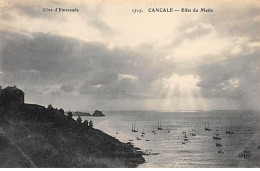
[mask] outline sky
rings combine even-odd
[[[95,1],[71,0],[49,0],[45,1],[29,0],[2,0],[0,4],[1,11],[0,16],[0,83],[3,87],[15,85],[25,91],[25,102],[46,105],[51,104],[55,107],[69,110],[92,111],[96,109],[107,111],[136,110],[155,110],[166,111],[189,110],[260,110],[260,79],[259,75],[260,53],[260,2],[256,0],[235,1],[215,0],[190,1],[164,0],[135,0],[131,1],[123,0],[116,1],[112,0]],[[148,8],[171,8],[175,9],[188,8],[192,9],[211,8],[214,12],[206,13],[186,13],[182,12],[164,13],[149,13]],[[43,12],[44,8],[52,9],[59,8],[77,8],[80,12]],[[144,13],[133,13],[131,9],[142,9]]]

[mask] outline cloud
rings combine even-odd
[[[217,100],[216,107],[229,100],[236,106],[243,104],[243,108],[255,107],[259,98],[259,57],[260,39],[258,31],[260,21],[259,2],[251,0],[249,1],[236,3],[225,1],[204,4],[215,9],[214,13],[182,14],[158,14],[144,13],[138,16],[128,13],[136,5],[131,3],[127,5],[123,3],[117,6],[107,3],[87,3],[83,1],[66,1],[61,6],[60,1],[48,1],[40,4],[33,1],[20,2],[16,1],[11,10],[1,13],[3,23],[1,27],[0,80],[6,85],[17,85],[25,90],[31,99],[40,99],[47,96],[58,101],[62,101],[70,97],[85,99],[97,99],[122,100],[159,99],[182,98],[197,99],[204,98],[209,101],[213,99]],[[42,7],[80,7],[80,13],[72,14],[62,13],[58,14],[42,13]],[[195,6],[200,4],[181,3],[176,5]],[[168,100],[168,105],[172,106]],[[162,108],[167,109],[167,105]]]
[[[30,36],[12,32],[3,32],[3,48],[1,52],[2,62],[2,69],[4,73],[4,80],[5,84],[15,84],[24,87],[30,86],[51,87],[56,87],[53,91],[44,91],[49,92],[53,95],[60,95],[63,93],[57,93],[57,86],[60,90],[59,91],[67,93],[77,93],[83,95],[87,95],[93,98],[146,98],[150,92],[152,82],[156,80],[164,74],[164,68],[170,68],[165,62],[156,62],[148,57],[140,57],[141,54],[134,52],[127,48],[123,49],[122,48],[108,49],[104,44],[95,42],[85,42],[70,38],[55,35],[40,33],[31,34]],[[166,66],[162,69],[161,66]]]
[[[227,1],[219,4],[217,7],[218,12],[214,13],[214,15],[210,15],[204,16],[203,20],[207,23],[211,23],[222,36],[236,36],[234,37],[244,36],[248,37],[252,41],[256,40],[257,38],[259,41],[259,33],[258,29],[260,25],[260,3],[256,0],[252,0],[248,1],[235,3]]]
[[[260,58],[259,53],[260,53],[260,49],[256,49],[253,53],[244,55],[245,54],[237,55],[234,57],[230,57],[223,60],[221,62],[209,64],[201,66],[198,70],[198,74],[201,79],[196,86],[200,87],[202,97],[207,98],[222,98],[241,99],[242,104],[246,105],[250,104],[250,106],[256,108],[258,104],[258,99],[260,95],[260,80],[259,76],[260,72],[259,67]]]
[[[70,93],[74,91],[75,90],[75,86],[72,84],[65,84],[61,86],[60,90],[64,91],[65,92]]]

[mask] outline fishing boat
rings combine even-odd
[[[231,131],[229,127],[228,129],[226,126],[226,134],[233,134],[235,133]]]
[[[155,134],[156,134],[156,133],[154,129],[154,127],[152,133]]]
[[[218,136],[219,134],[219,130],[214,130],[214,134]]]
[[[186,134],[186,133],[185,131],[184,141],[188,141],[189,140]]]
[[[221,139],[221,137],[219,137],[218,131],[217,133],[214,129],[213,139]]]
[[[216,135],[213,135],[213,139],[220,139],[222,138]]]
[[[141,134],[145,134],[144,129],[143,130]]]
[[[251,155],[250,151],[248,150],[244,150],[243,152],[239,154],[239,157],[249,158]]]
[[[196,136],[195,131],[196,130],[192,129],[192,133],[191,134],[192,136]]]
[[[161,124],[162,123],[158,122],[158,130],[163,130],[161,126]]]
[[[216,143],[216,147],[222,147],[222,143],[221,145],[220,141],[219,139]]]
[[[136,130],[136,124],[132,124],[132,132],[138,132],[138,127]]]
[[[205,131],[211,131],[211,129],[209,127],[209,123],[207,124],[205,124]]]

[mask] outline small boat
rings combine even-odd
[[[187,144],[184,142],[182,142],[182,144]]]
[[[152,133],[155,134],[156,134],[156,133],[154,129],[154,127]]]
[[[147,138],[145,141],[149,141]]]
[[[138,137],[135,139],[140,140],[142,140]]]
[[[170,130],[166,131],[169,133],[170,133]]]
[[[163,130],[161,126],[161,124],[162,123],[158,122],[158,130]]]
[[[187,136],[186,137],[186,133],[185,131],[184,141],[188,141],[189,140]]]
[[[129,139],[129,141],[133,141],[133,139]]]
[[[119,134],[117,131],[116,134]]]
[[[144,129],[143,130],[141,134],[145,134]]]
[[[235,133],[231,131],[229,127],[229,130],[226,126],[226,134],[233,134]]]
[[[251,155],[250,151],[248,150],[244,150],[243,152],[239,154],[239,157],[249,158]]]
[[[216,147],[222,147],[222,143],[221,145],[220,141],[219,139],[216,143]]]
[[[214,134],[218,136],[219,134],[219,130],[215,130],[214,128]]]
[[[221,139],[221,137],[214,135],[213,134],[213,139]]]
[[[205,123],[205,131],[211,131],[211,129],[209,127],[209,123],[206,125]]]
[[[221,139],[221,137],[219,137],[219,134],[215,132],[217,131],[214,130],[213,139]]]
[[[185,134],[185,138],[188,138],[186,134],[186,131]]]
[[[144,135],[141,135],[141,137],[144,137]]]
[[[193,128],[192,131],[191,135],[193,136],[196,136],[195,132],[194,134],[195,130]]]
[[[138,132],[138,127],[136,130],[136,124],[132,124],[132,132]]]
[[[219,150],[218,153],[225,153],[223,151]]]

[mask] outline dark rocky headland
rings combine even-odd
[[[144,162],[144,158],[138,148],[133,147],[130,143],[123,143],[109,135],[84,123],[77,122],[70,116],[64,115],[64,111],[61,109],[55,109],[51,107],[46,108],[42,106],[36,105],[25,104],[16,110],[2,110],[0,113],[0,163],[0,167],[56,167],[60,168],[69,167],[135,167]]]
[[[74,120],[70,111],[67,116],[62,109],[58,109],[54,108],[50,105],[46,108],[42,106],[34,104],[24,104],[24,94],[21,90],[15,87],[8,87],[4,89],[0,89],[0,167],[11,168],[33,167],[50,168],[99,167],[136,167],[140,164],[145,162],[143,154],[140,150],[129,143],[122,143],[117,139],[93,127],[95,123],[84,121],[83,124],[81,119]]]

